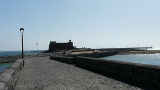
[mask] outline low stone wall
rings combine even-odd
[[[16,83],[20,73],[21,68],[22,70],[23,64],[23,60],[21,59],[16,60],[10,67],[9,67],[2,72],[0,74],[0,90],[14,90]]]
[[[74,64],[74,65],[79,67],[82,68],[87,69],[91,71],[93,71],[97,73],[117,79],[131,84],[141,87],[145,89],[158,90],[160,89],[160,67],[158,66],[149,65],[133,63],[118,61],[108,60],[95,58],[81,57],[77,57],[73,58],[69,57],[51,57],[51,59],[52,59],[63,62],[65,63],[70,62],[70,64]]]
[[[51,57],[49,58],[57,61],[69,64],[74,64],[75,58],[73,57],[69,57],[57,56],[53,56],[55,57]]]

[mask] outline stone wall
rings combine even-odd
[[[133,63],[119,61],[107,60],[97,58],[79,57],[73,57],[75,58],[69,57],[52,57],[50,58],[61,62],[73,64],[81,68],[96,72],[97,73],[120,80],[124,82],[131,83],[129,84],[135,85],[141,87],[145,89],[157,90],[160,89],[160,67],[158,66],[149,65]]]
[[[72,64],[76,63],[74,62],[76,58],[74,57],[69,57],[57,56],[53,56],[55,57],[51,57],[49,58],[63,63]]]
[[[14,90],[17,80],[19,76],[21,70],[23,66],[23,60],[21,59],[16,60],[10,67],[9,67],[2,72],[0,74],[0,90]]]

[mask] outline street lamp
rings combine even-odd
[[[24,28],[20,28],[20,30],[22,37],[21,36],[22,40],[22,59],[24,59],[24,55],[23,44],[23,38]]]
[[[36,43],[37,53],[37,57],[38,55],[38,43]]]

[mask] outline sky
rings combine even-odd
[[[8,51],[21,50],[21,34],[19,30],[22,26],[24,29],[24,50],[32,50],[36,49],[36,43],[38,43],[38,48],[42,50],[47,50],[49,46],[50,41],[65,42],[72,40],[74,44],[74,46],[78,47],[95,48],[107,48],[132,47],[147,46],[151,46],[155,48],[160,49],[160,5],[160,0],[0,0],[0,51]]]

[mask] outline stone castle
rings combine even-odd
[[[64,50],[69,50],[74,49],[73,42],[72,43],[70,39],[69,42],[63,43],[58,43],[55,41],[51,41],[49,45],[49,50],[47,51],[53,52],[51,51]]]

